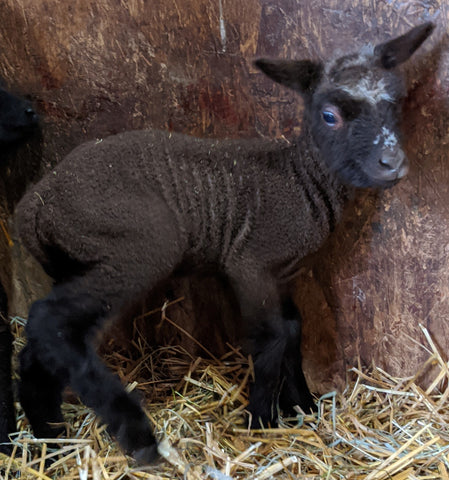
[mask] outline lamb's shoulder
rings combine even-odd
[[[260,197],[257,214],[254,219],[251,234],[248,239],[247,250],[253,252],[264,264],[274,268],[304,256],[318,249],[339,221],[348,195],[348,190],[326,166],[314,148],[305,148],[303,143],[283,153],[291,157],[291,161],[284,160],[283,173],[279,175],[270,174],[259,191]]]

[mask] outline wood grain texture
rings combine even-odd
[[[365,43],[383,41],[422,21],[432,19],[439,25],[430,42],[405,66],[411,92],[405,106],[404,137],[411,164],[410,175],[391,191],[358,194],[347,217],[318,255],[306,260],[299,279],[296,299],[305,317],[304,364],[313,389],[323,391],[341,384],[347,369],[360,357],[365,365],[373,361],[393,374],[410,375],[426,355],[414,341],[421,342],[419,322],[427,326],[444,352],[449,351],[449,231],[448,105],[449,82],[449,49],[445,32],[449,23],[449,5],[442,0],[423,1],[285,0],[152,0],[81,0],[74,2],[19,0],[0,0],[0,74],[7,84],[31,95],[43,117],[43,138],[38,147],[25,150],[2,166],[0,185],[1,215],[6,221],[22,191],[31,180],[56,164],[71,148],[85,140],[136,128],[154,127],[212,137],[292,137],[300,132],[301,104],[297,96],[273,84],[252,68],[251,61],[256,56],[310,57],[321,58],[336,50],[352,50]],[[217,280],[194,278],[173,283],[171,296],[184,295],[187,300],[170,308],[170,316],[214,350],[224,349],[224,339],[235,339],[233,319],[237,315]],[[29,301],[49,286],[17,243],[12,258],[4,240],[0,240],[1,276],[14,278],[13,312],[24,315]],[[149,334],[161,341],[189,341],[173,328],[156,332],[149,327]],[[166,296],[166,292],[151,295],[150,308]],[[210,329],[210,322],[226,327]]]

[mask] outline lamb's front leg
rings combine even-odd
[[[279,293],[275,280],[267,273],[259,269],[256,263],[252,263],[247,260],[228,267],[226,272],[229,277],[238,301],[243,319],[248,351],[253,357],[255,378],[250,387],[250,400],[248,409],[252,417],[252,425],[255,429],[261,425],[274,425],[277,418],[277,405],[279,394],[281,378],[281,369],[287,340],[283,323]]]
[[[281,372],[286,341],[281,317],[275,313],[271,313],[264,316],[260,315],[256,323],[249,318],[245,318],[251,330],[247,336],[250,352],[253,358],[254,366],[254,382],[250,385],[249,409],[252,419],[251,428],[258,428],[262,426],[276,426],[278,415],[277,410],[282,376]]]
[[[301,318],[299,312],[291,299],[288,298],[282,301],[282,308],[280,314],[274,312],[260,319],[260,323],[253,325],[249,335],[252,353],[254,357],[255,381],[251,387],[249,409],[256,421],[253,425],[257,426],[257,420],[259,417],[265,426],[269,421],[273,426],[277,419],[277,410],[278,404],[284,416],[295,414],[294,407],[299,406],[306,414],[317,410],[305,378],[302,367],[301,344]]]
[[[295,414],[293,407],[297,405],[306,413],[316,410],[316,406],[307,384],[302,368],[301,339],[302,320],[299,312],[291,297],[286,297],[282,303],[282,311],[286,340],[286,345],[281,369],[282,373],[282,382],[279,403],[280,407],[284,414]]]
[[[298,405],[306,411],[315,410],[314,404],[302,370],[300,348],[301,317],[292,300],[281,297],[276,280],[270,275],[245,261],[227,271],[240,305],[241,312],[245,325],[249,352],[253,355],[255,379],[250,388],[250,401],[248,409],[252,416],[252,426],[256,428],[261,425],[276,424],[278,414],[278,405],[288,413],[293,412],[294,405]]]

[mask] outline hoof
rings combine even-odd
[[[312,395],[309,391],[307,391],[302,393],[300,397],[300,399],[297,403],[302,410],[305,414],[312,414],[318,411],[317,404],[316,404]]]
[[[300,405],[300,406],[305,413],[308,414],[312,413],[312,414],[317,412],[318,410],[317,404],[312,400],[309,402],[308,402],[304,405]]]
[[[159,458],[158,449],[156,442],[155,444],[135,450],[132,454],[133,457],[139,465],[148,465],[152,463]]]
[[[248,410],[250,414],[248,418],[248,427],[252,429],[271,428],[277,426],[277,419],[271,415],[271,411],[263,411],[256,409],[252,409],[251,406]]]
[[[318,410],[317,406],[313,400],[306,402],[300,402],[302,403],[297,402],[293,404],[289,403],[287,406],[283,403],[280,405],[282,413],[284,417],[295,417],[298,413],[297,407],[299,407],[304,414],[307,415],[315,414]]]

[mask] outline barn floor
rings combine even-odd
[[[190,480],[209,479],[344,479],[363,480],[449,479],[449,369],[427,331],[423,329],[424,346],[429,358],[414,378],[394,378],[376,366],[368,371],[354,367],[350,373],[346,390],[341,394],[330,393],[320,400],[319,416],[306,416],[299,419],[286,419],[279,429],[248,431],[245,427],[248,382],[251,377],[251,366],[239,351],[230,349],[228,354],[217,360],[194,359],[181,348],[167,347],[151,351],[139,335],[127,351],[119,347],[105,359],[127,384],[129,389],[138,389],[144,397],[148,415],[161,442],[160,453],[164,458],[148,468],[137,468],[131,459],[123,455],[90,410],[79,404],[73,396],[64,405],[69,437],[46,442],[33,437],[22,414],[18,416],[19,431],[14,438],[14,453],[11,458],[1,454],[0,479],[108,479]],[[12,320],[16,333],[16,350],[22,347],[20,318]],[[435,380],[422,389],[418,380],[424,375]]]

